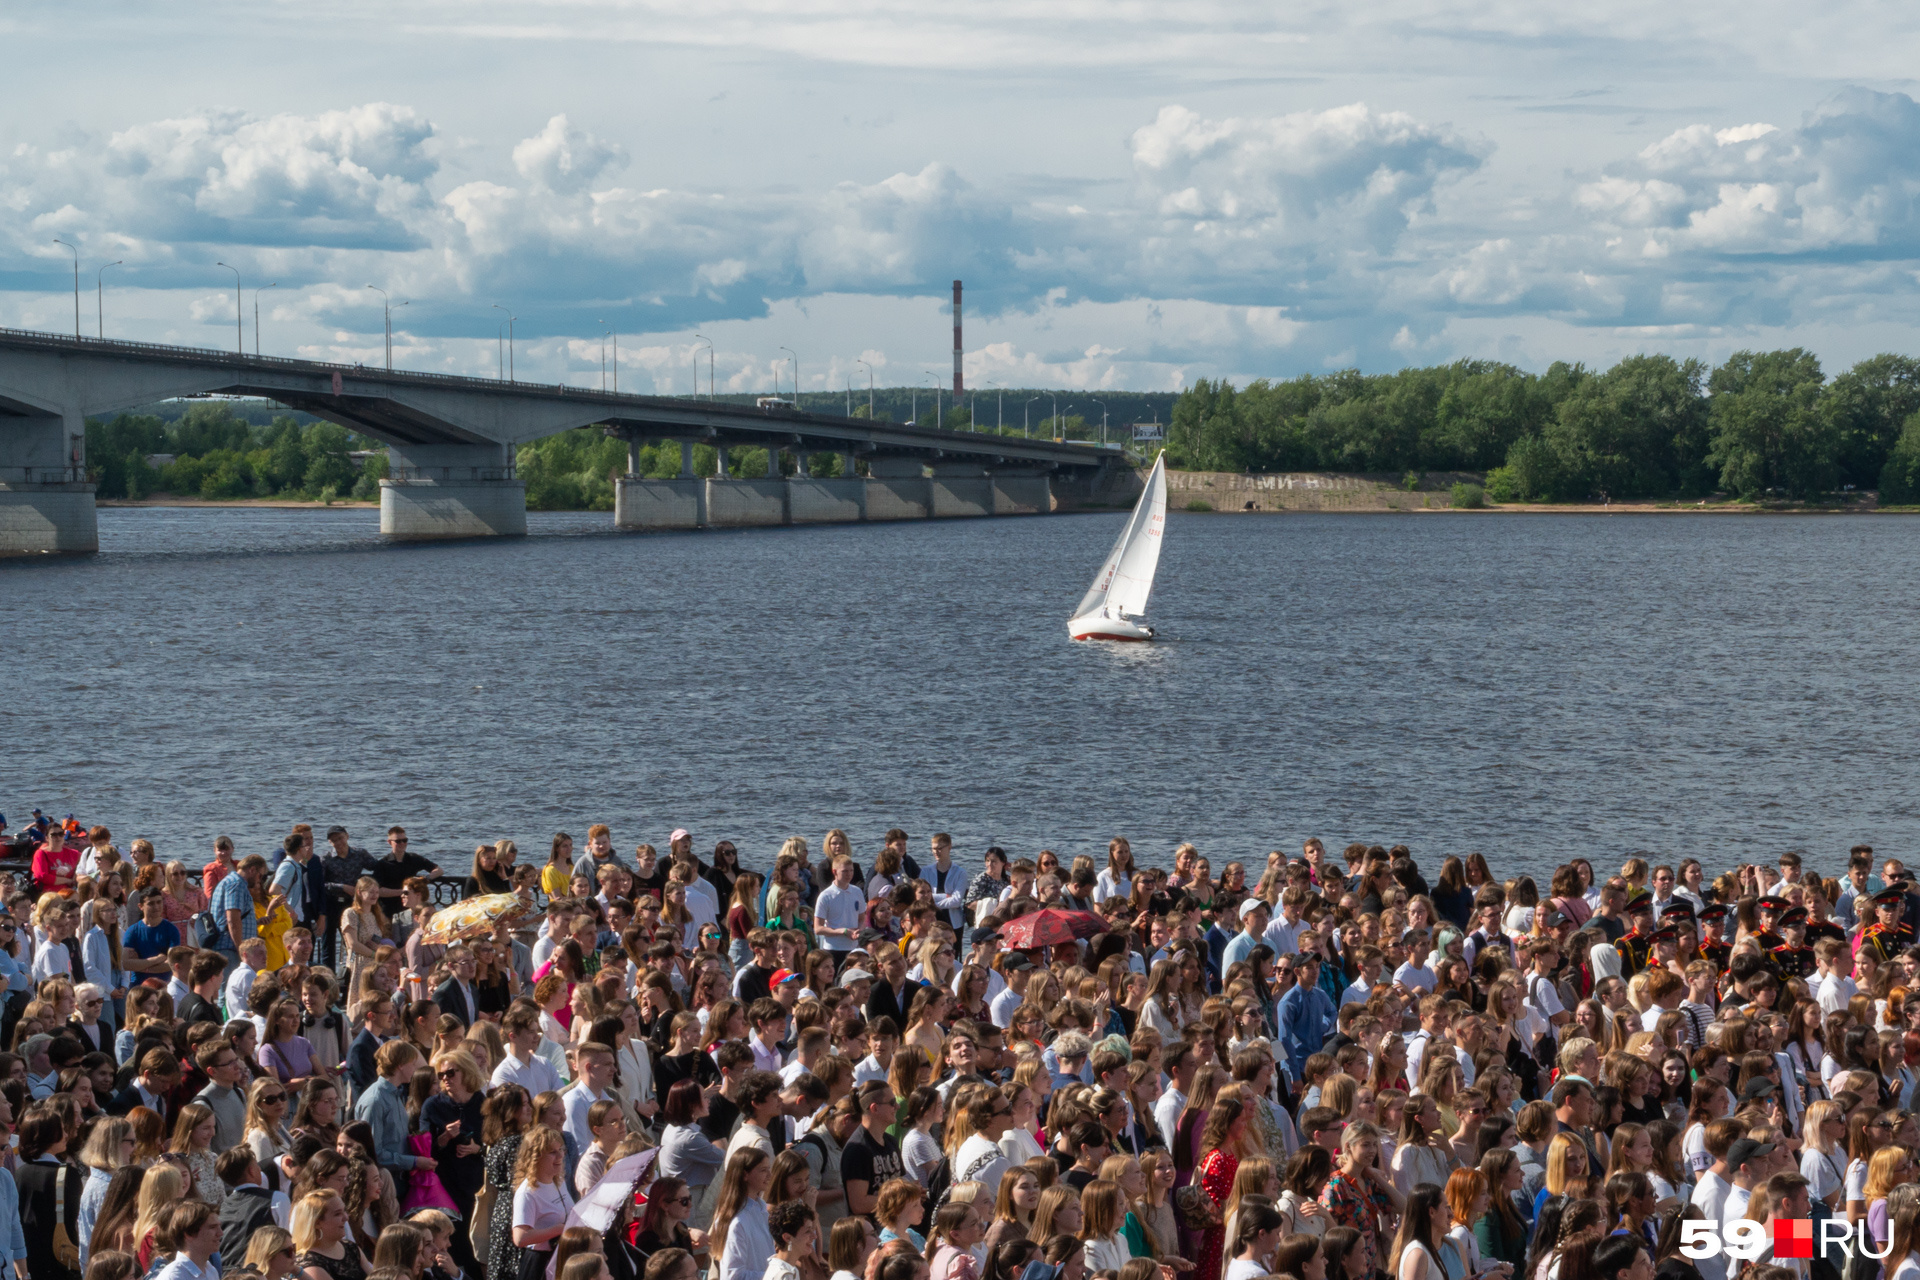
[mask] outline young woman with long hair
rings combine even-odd
[[[556,832],[550,842],[549,857],[540,872],[540,889],[549,899],[565,897],[569,890],[573,859],[574,841],[570,834],[563,832]]]
[[[298,1254],[296,1262],[306,1280],[363,1280],[372,1266],[349,1232],[348,1209],[342,1198],[332,1190],[310,1192],[293,1206],[290,1225],[293,1242]]]
[[[390,942],[389,920],[381,904],[380,885],[370,876],[361,876],[355,882],[352,892],[352,904],[342,911],[340,923],[342,940],[346,947],[349,989],[358,992],[361,986],[360,978],[376,961],[380,944]]]
[[[718,1274],[733,1280],[762,1275],[776,1248],[768,1225],[766,1196],[773,1172],[772,1161],[764,1150],[754,1147],[744,1147],[731,1154],[721,1181],[709,1236],[709,1252],[715,1257]]]
[[[1517,1268],[1525,1264],[1528,1233],[1526,1222],[1517,1211],[1515,1197],[1523,1188],[1524,1171],[1511,1148],[1494,1148],[1483,1155],[1478,1171],[1484,1179],[1489,1200],[1486,1210],[1469,1225],[1482,1258],[1505,1263]]]
[[[1209,1063],[1196,1071],[1186,1105],[1177,1121],[1172,1153],[1177,1173],[1175,1187],[1185,1186],[1194,1180],[1202,1151],[1201,1142],[1211,1109],[1219,1092],[1228,1082],[1228,1073],[1217,1064]]]
[[[528,1280],[544,1275],[558,1238],[564,1229],[571,1201],[562,1184],[566,1171],[566,1149],[562,1134],[543,1125],[536,1125],[526,1133],[516,1154],[513,1175],[512,1242],[516,1249],[516,1274]]]
[[[180,1158],[192,1181],[192,1196],[217,1207],[224,1197],[225,1189],[218,1175],[216,1165],[217,1154],[210,1149],[218,1126],[214,1114],[206,1104],[195,1102],[181,1107],[175,1120],[168,1152]]]
[[[1396,1261],[1393,1273],[1397,1280],[1446,1280],[1448,1273],[1443,1262],[1441,1252],[1452,1224],[1452,1216],[1444,1186],[1423,1182],[1410,1193],[1390,1253]],[[1466,1273],[1465,1266],[1460,1266],[1457,1271],[1463,1277]]]
[[[518,1084],[502,1084],[491,1089],[482,1105],[485,1183],[476,1201],[475,1216],[487,1220],[487,1256],[477,1259],[485,1265],[488,1280],[512,1280],[517,1273],[517,1255],[512,1237],[512,1204],[516,1186],[514,1171],[525,1133],[533,1124],[533,1106],[527,1091]]]
[[[1442,1187],[1459,1163],[1444,1137],[1445,1129],[1439,1100],[1426,1094],[1408,1097],[1404,1108],[1391,1163],[1394,1184],[1402,1195],[1410,1195],[1415,1186],[1424,1183]],[[1446,1069],[1450,1065],[1457,1074],[1458,1064],[1441,1062],[1431,1076],[1436,1079],[1453,1079]]]
[[[1254,1140],[1251,1108],[1248,1100],[1224,1090],[1213,1101],[1200,1142],[1200,1149],[1206,1153],[1197,1170],[1197,1180],[1217,1212],[1222,1213],[1234,1185],[1242,1159],[1252,1154]],[[1208,1229],[1200,1243],[1195,1280],[1217,1280],[1221,1271],[1225,1249],[1225,1226],[1223,1222]]]
[[[1015,1163],[1002,1178],[996,1196],[991,1222],[987,1229],[984,1246],[990,1256],[999,1245],[1008,1241],[1026,1239],[1041,1192],[1038,1180],[1031,1171]]]

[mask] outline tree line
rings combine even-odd
[[[149,413],[121,414],[107,421],[89,420],[86,429],[87,466],[99,497],[139,499],[157,491],[214,500],[278,497],[317,500],[377,498],[379,479],[387,473],[385,453],[377,453],[359,467],[349,454],[378,447],[337,424],[321,421],[301,422],[291,415],[276,415],[267,424],[254,424],[221,401],[194,404],[174,421]],[[174,455],[157,468],[147,460],[157,455]]]
[[[1702,496],[1719,491],[1748,499],[1768,495],[1809,498],[1845,490],[1878,489],[1882,505],[1920,502],[1920,359],[1879,354],[1828,380],[1811,352],[1794,350],[1736,353],[1718,367],[1662,355],[1631,356],[1603,371],[1558,361],[1539,375],[1496,362],[1472,360],[1372,376],[1351,370],[1280,381],[1259,379],[1240,389],[1224,381],[1200,380],[1175,403],[1168,433],[1168,464],[1190,469],[1247,472],[1318,470],[1387,473],[1434,470],[1485,471],[1489,495],[1500,501]]]

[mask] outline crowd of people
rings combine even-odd
[[[685,830],[621,856],[606,825],[554,836],[544,863],[499,840],[445,871],[395,826],[372,857],[342,828],[295,827],[275,851],[241,855],[223,838],[200,870],[36,812],[27,874],[0,873],[0,1043],[0,1261],[33,1280],[287,1280],[1012,1280],[1834,1280],[1920,1280],[1920,1192],[1914,1175],[1920,892],[1901,862],[1854,848],[1841,878],[1821,879],[1793,852],[1708,879],[1699,860],[1629,858],[1610,876],[1575,858],[1550,877],[1495,879],[1482,856],[1446,857],[1430,883],[1407,848],[1354,845],[1214,864],[1190,844],[1148,868],[1117,838],[1103,860],[987,849],[967,868],[940,834],[917,861],[899,828],[863,858],[845,831],[787,840],[762,876],[723,840],[703,859]],[[1693,1257],[1686,1223],[1769,1225],[1773,1219],[1844,1220],[1875,1246],[1844,1257]],[[489,908],[458,940],[431,927],[449,887]]]

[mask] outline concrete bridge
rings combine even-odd
[[[1132,480],[1119,449],[926,428],[796,411],[552,386],[0,329],[0,554],[96,551],[98,542],[93,485],[87,481],[84,421],[174,398],[223,393],[262,397],[347,427],[388,445],[391,478],[381,482],[381,533],[400,540],[525,534],[525,488],[514,472],[517,445],[568,429],[597,424],[629,442],[629,475],[616,484],[615,524],[621,528],[658,529],[1048,513],[1057,487],[1090,493]],[[738,479],[726,474],[726,447],[764,447],[774,456],[795,454],[798,473],[788,478]],[[639,445],[673,439],[683,447],[681,477],[660,482],[637,477]],[[692,473],[693,446],[699,442],[720,448],[721,475],[703,480]],[[810,459],[825,452],[842,456],[841,478],[813,478]]]

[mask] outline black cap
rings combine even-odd
[[[1700,923],[1714,923],[1722,921],[1731,913],[1732,908],[1725,904],[1711,904],[1698,913],[1697,918]]]
[[[1757,902],[1758,909],[1764,910],[1776,913],[1783,911],[1788,908],[1789,904],[1787,900],[1778,896],[1768,895],[1759,898]]]
[[[1678,930],[1671,926],[1664,926],[1655,930],[1650,936],[1650,940],[1654,942],[1668,941],[1672,942],[1678,940]]]
[[[1684,899],[1676,898],[1669,900],[1659,913],[1661,919],[1675,918],[1689,920],[1695,919],[1695,913],[1691,903]]]
[[[333,825],[327,829],[326,836],[329,838],[337,834],[343,836],[348,834],[347,830],[344,826],[338,825]]]
[[[1847,938],[1845,929],[1830,920],[1810,923],[1807,928],[1806,939],[1809,943],[1830,938],[1843,941]]]
[[[1803,926],[1807,923],[1808,913],[1805,907],[1793,907],[1782,915],[1777,922],[1780,927]]]
[[[1570,921],[1556,909],[1542,905],[1538,912],[1538,919],[1541,927],[1547,928],[1557,927]]]
[[[1871,899],[1875,904],[1882,905],[1897,903],[1901,902],[1907,895],[1905,888],[1897,884],[1886,887],[1873,894]]]
[[[1774,1144],[1762,1142],[1747,1138],[1742,1138],[1731,1145],[1726,1156],[1726,1163],[1729,1170],[1736,1170],[1743,1165],[1753,1160],[1770,1154],[1774,1148]]]
[[[1742,1089],[1740,1093],[1740,1101],[1745,1102],[1764,1097],[1776,1091],[1777,1087],[1770,1081],[1761,1077],[1756,1077],[1748,1082]],[[1733,1163],[1730,1158],[1728,1167],[1733,1167]]]
[[[1630,914],[1635,914],[1643,912],[1651,913],[1653,909],[1651,893],[1643,889],[1631,895],[1624,909]]]
[[[998,941],[1001,933],[997,929],[985,927],[976,927],[969,935],[970,944],[977,946],[992,941]]]
[[[1022,970],[1034,967],[1032,961],[1023,952],[1013,951],[1006,954],[1001,961],[1001,967],[1004,972]]]

